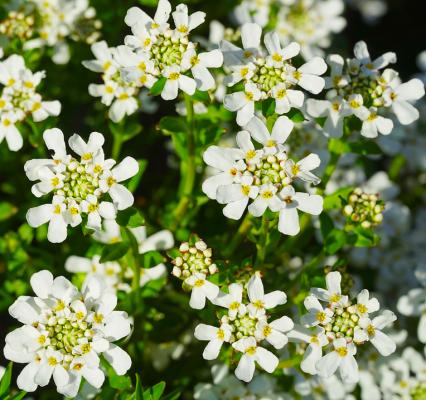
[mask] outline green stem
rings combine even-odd
[[[113,134],[113,140],[112,153],[112,157],[114,160],[118,160],[120,155],[123,143],[122,136],[117,134]]]
[[[174,214],[174,223],[173,227],[176,228],[179,224],[181,219],[187,210],[190,204],[195,181],[196,173],[195,136],[196,136],[194,116],[194,107],[192,97],[186,94],[185,95],[185,102],[187,114],[187,122],[189,128],[187,138],[187,150],[188,154],[187,158],[181,160],[181,183],[179,189],[180,199]]]
[[[238,230],[233,236],[233,237],[230,243],[226,248],[224,251],[224,255],[227,257],[231,256],[247,235],[250,230],[252,226],[252,220],[251,216],[248,212],[242,221]]]
[[[269,229],[270,222],[264,214],[262,218],[262,224],[260,229],[260,233],[259,242],[257,245],[257,254],[255,264],[258,267],[264,264],[266,258],[267,252],[268,237]]]
[[[133,278],[132,281],[132,290],[134,291],[139,289],[140,287],[140,271],[141,267],[139,263],[139,246],[137,241],[135,237],[129,228],[125,228],[126,233],[130,242],[131,247],[132,259]]]

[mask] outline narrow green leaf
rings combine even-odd
[[[14,363],[10,362],[0,382],[0,398],[4,398],[1,396],[4,396],[9,390],[11,381],[12,369],[13,364]]]
[[[207,91],[204,91],[196,90],[194,94],[195,95],[192,95],[193,100],[204,103],[210,103],[210,97]]]
[[[141,214],[139,210],[135,207],[131,207],[127,209],[120,212],[117,217],[117,222],[120,226],[133,228],[138,227],[144,225],[145,221],[144,217]]]
[[[189,130],[185,119],[181,117],[166,116],[161,119],[159,125],[160,130],[166,135],[170,135],[174,133],[185,133]]]
[[[138,173],[130,179],[130,180],[127,185],[127,187],[132,193],[135,192],[140,183],[141,180],[148,164],[148,161],[143,159],[139,159],[141,160],[138,160],[139,168]]]
[[[154,96],[160,95],[166,83],[167,79],[164,77],[162,77],[153,85],[150,91],[150,93]]]
[[[109,245],[107,245],[103,248],[101,258],[99,262],[104,263],[108,261],[113,261],[117,260],[121,258],[128,252],[129,248],[129,247],[128,243],[122,242],[118,243],[116,243]]]

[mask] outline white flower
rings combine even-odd
[[[274,308],[278,305],[286,304],[287,298],[284,292],[280,291],[274,291],[265,295],[262,281],[258,273],[255,273],[251,278],[247,286],[247,291],[250,302],[247,307],[247,309],[252,316],[259,316],[265,314],[266,310]]]
[[[237,378],[246,382],[250,382],[252,380],[255,368],[255,363],[258,363],[259,366],[267,372],[272,373],[278,365],[279,361],[275,355],[269,351],[261,347],[258,347],[256,340],[252,337],[240,339],[240,340],[232,344],[232,347],[243,354],[235,371]]]
[[[321,300],[326,301],[333,305],[345,305],[348,301],[348,296],[342,295],[341,290],[341,274],[336,271],[326,274],[326,285],[327,289],[317,288],[312,288],[311,293],[316,297]]]
[[[96,10],[90,6],[89,2],[84,0],[33,0],[31,10],[25,10],[27,17],[32,23],[25,29],[30,39],[23,42],[23,47],[26,51],[38,48],[43,49],[46,47],[50,48],[49,54],[52,54],[52,61],[57,64],[64,64],[68,63],[71,56],[67,40],[71,38],[76,41],[83,41],[90,44],[96,41],[100,34],[98,31],[101,25],[100,21],[96,19]]]
[[[381,72],[388,64],[396,62],[396,55],[391,52],[385,54],[372,61],[365,42],[358,42],[354,48],[355,58],[344,61],[341,56],[332,55],[327,58],[330,66],[330,76],[326,78],[326,86],[329,90],[326,96],[326,100],[308,100],[307,105],[307,113],[316,119],[325,117],[324,132],[333,137],[341,137],[343,133],[343,125],[345,117],[353,115],[362,121],[361,135],[370,138],[376,138],[378,134],[389,135],[393,129],[393,122],[388,117],[390,109],[402,124],[407,125],[419,118],[419,112],[413,107],[412,102],[424,96],[424,84],[418,79],[413,79],[405,83],[401,83],[398,73],[389,68]]]
[[[268,372],[273,372],[278,362],[276,356],[261,347],[260,343],[265,340],[278,349],[284,348],[288,341],[287,335],[294,325],[291,319],[285,316],[269,322],[265,311],[287,302],[285,292],[275,291],[265,295],[260,275],[257,271],[246,284],[231,284],[225,292],[220,292],[212,303],[227,309],[226,314],[220,318],[220,328],[202,324],[197,327],[195,334],[196,338],[210,341],[203,355],[205,359],[212,359],[217,357],[224,342],[228,342],[237,350],[244,353],[235,372],[237,378],[248,382],[253,378],[254,364],[255,360]],[[244,303],[247,298],[251,301],[248,305]],[[185,250],[189,247],[185,245]]]
[[[125,56],[125,62],[121,63],[123,67],[121,71],[124,79],[129,85],[143,86],[151,88],[158,79],[165,78],[165,83],[160,96],[165,100],[175,100],[179,93],[179,89],[190,95],[194,94],[196,89],[206,91],[215,87],[215,81],[209,69],[221,67],[223,60],[222,53],[216,49],[209,52],[199,54],[194,43],[189,40],[189,33],[205,21],[205,13],[199,11],[189,15],[187,6],[183,4],[178,5],[172,14],[175,28],[171,28],[168,22],[171,12],[171,5],[167,0],[161,0],[153,20],[144,12],[136,7],[129,9],[125,19],[126,24],[131,27],[132,35],[126,35],[124,49],[119,49]],[[192,77],[188,76],[191,71]]]
[[[319,93],[324,87],[324,79],[318,76],[326,72],[327,66],[321,58],[315,58],[303,65],[297,70],[291,63],[291,59],[299,54],[300,46],[294,42],[283,48],[280,44],[279,38],[276,32],[265,33],[264,41],[267,53],[260,47],[262,31],[261,27],[254,23],[245,23],[241,29],[241,35],[243,50],[226,41],[222,41],[221,49],[224,54],[224,64],[231,70],[226,79],[228,86],[233,86],[241,80],[244,84],[244,91],[236,92],[226,95],[224,99],[225,108],[233,112],[237,111],[237,123],[241,126],[245,126],[254,115],[255,103],[262,100],[275,99],[275,111],[280,114],[287,113],[291,107],[303,107],[304,97],[303,92],[294,89],[297,85],[315,94]]]
[[[225,96],[224,101],[224,105],[228,110],[233,112],[237,112],[237,123],[241,126],[245,126],[254,116],[255,106],[255,102],[260,100],[261,96],[261,92],[260,91],[255,84],[250,82],[245,84],[244,91],[240,92],[236,92],[229,95]]]
[[[249,123],[245,127],[245,129],[250,132],[251,137],[256,141],[264,146],[264,150],[265,154],[273,154],[284,150],[283,144],[285,143],[294,127],[294,123],[287,116],[280,116],[276,120],[272,129],[271,134],[265,124],[257,117],[252,118]]]
[[[200,273],[195,273],[186,279],[184,282],[192,288],[191,295],[190,303],[191,308],[198,309],[203,309],[205,306],[206,298],[212,301],[218,296],[219,292],[219,287],[212,283],[207,280],[205,275]]]
[[[305,351],[303,359],[300,366],[303,372],[313,375],[317,374],[316,363],[322,358],[322,348],[328,344],[328,339],[323,328],[317,327],[313,330],[297,325],[294,329],[287,333],[288,338],[292,341],[301,341],[308,344],[308,346]]]
[[[179,89],[190,95],[194,95],[197,86],[195,80],[181,73],[179,66],[172,66],[164,69],[164,76],[167,80],[160,96],[165,100],[173,100],[177,98]]]
[[[236,140],[239,148],[223,148],[216,146],[210,146],[203,155],[204,162],[217,170],[216,174],[207,178],[204,182],[202,188],[208,197],[226,205],[223,210],[224,215],[233,219],[240,219],[248,205],[249,213],[255,216],[262,216],[268,207],[271,211],[281,213],[279,229],[282,233],[294,235],[299,232],[297,209],[316,215],[321,214],[323,199],[318,195],[310,195],[306,193],[296,193],[291,185],[294,180],[298,179],[315,184],[319,183],[319,179],[311,171],[319,166],[320,160],[316,154],[311,154],[297,162],[288,159],[284,145],[294,125],[287,117],[283,116],[277,119],[270,133],[264,123],[258,118],[252,118],[246,126],[247,131],[238,132]],[[264,146],[258,150],[251,140],[250,136]]]
[[[369,313],[373,313],[379,310],[380,306],[378,301],[375,297],[370,298],[369,291],[365,289],[364,289],[358,294],[357,299],[356,307],[358,313],[361,317]]]
[[[284,316],[280,318],[269,323],[264,320],[259,321],[256,326],[255,336],[258,341],[265,340],[271,344],[274,348],[279,349],[283,348],[288,342],[288,338],[285,334],[293,329],[294,325],[293,321],[287,316]]]
[[[277,18],[277,31],[283,44],[287,44],[293,41],[295,41],[301,44],[301,53],[304,58],[309,60],[318,55],[322,55],[323,49],[329,47],[331,43],[331,35],[342,31],[346,24],[346,20],[342,16],[344,9],[344,2],[341,0],[311,0],[301,3],[298,1],[280,0],[279,5],[280,6]]]
[[[38,227],[49,221],[48,240],[55,243],[65,241],[67,234],[67,225],[74,227],[82,222],[81,213],[88,214],[88,227],[96,230],[101,228],[102,218],[115,219],[117,211],[130,207],[133,203],[133,195],[123,185],[119,183],[135,175],[139,169],[137,161],[130,157],[126,157],[123,161],[111,170],[116,161],[110,160],[105,160],[102,148],[105,138],[99,133],[95,132],[91,134],[88,143],[84,142],[78,135],[73,135],[69,141],[70,146],[80,157],[80,161],[66,154],[63,132],[58,129],[51,129],[44,132],[43,137],[47,147],[55,152],[51,160],[31,160],[26,163],[25,170],[29,180],[41,180],[32,187],[32,193],[38,197],[53,192],[53,204],[47,204],[30,209],[27,214],[28,223],[33,227]],[[104,201],[106,193],[114,202]]]
[[[394,313],[390,311],[385,311],[384,313],[372,319],[372,320],[367,317],[361,318],[358,323],[359,327],[355,328],[354,339],[355,342],[359,342],[370,341],[382,356],[388,356],[396,351],[396,343],[388,336],[380,330],[395,321],[396,317]]]
[[[324,308],[315,296],[311,295],[306,297],[304,301],[304,305],[308,312],[308,314],[303,315],[302,320],[301,318],[302,323],[310,327],[316,326],[321,323],[325,325],[329,323],[334,314],[332,310],[328,308]]]
[[[195,329],[194,336],[199,340],[208,340],[209,342],[203,352],[203,358],[207,360],[213,360],[217,358],[219,354],[221,348],[224,342],[229,342],[231,335],[231,328],[228,324],[223,324],[218,328],[208,325],[203,324],[199,324]]]
[[[397,117],[400,123],[407,126],[419,118],[419,112],[411,103],[423,97],[425,93],[425,88],[423,82],[418,79],[413,79],[405,83],[401,83],[396,80],[390,82],[390,86],[384,93],[384,97],[390,107]]]
[[[23,145],[23,139],[19,130],[15,125],[24,121],[31,116],[34,122],[39,122],[44,120],[51,116],[58,116],[61,110],[61,104],[57,101],[43,101],[41,95],[36,92],[36,88],[45,76],[45,72],[40,72],[32,73],[31,70],[27,69],[23,57],[16,55],[12,55],[6,59],[0,62],[0,144],[5,138],[10,151],[17,151],[21,149]]]
[[[357,350],[353,344],[348,344],[344,338],[333,340],[333,345],[334,349],[329,353],[325,355],[316,363],[316,367],[320,376],[328,378],[334,374],[338,369],[343,380],[349,382],[355,382],[359,381],[358,366],[354,356]]]
[[[298,210],[314,215],[318,215],[322,212],[323,206],[323,198],[318,195],[311,195],[307,193],[296,192],[292,186],[285,186],[279,194],[279,196],[282,200],[282,205],[280,211],[278,229],[281,232],[288,235],[295,235],[299,233],[300,229],[298,214]]]
[[[96,58],[95,60],[83,61],[83,65],[90,70],[101,74],[103,84],[93,84],[89,85],[89,95],[96,97],[101,97],[102,103],[109,107],[109,117],[112,121],[118,122],[128,115],[132,114],[139,108],[137,98],[139,89],[122,78],[120,71],[120,67],[128,65],[128,54],[115,48],[109,48],[105,41],[92,44],[91,48]]]
[[[246,306],[242,303],[243,291],[243,287],[239,284],[234,283],[229,285],[228,289],[230,293],[224,294],[226,293],[220,293],[216,299],[214,299],[213,303],[228,309],[228,313],[229,317],[233,319],[238,315],[244,315],[246,312]]]
[[[27,364],[17,379],[18,388],[32,393],[39,386],[46,386],[53,377],[58,393],[70,397],[76,397],[82,377],[96,388],[100,388],[104,381],[104,373],[100,367],[100,354],[112,365],[118,375],[124,375],[130,367],[131,361],[127,353],[112,343],[127,336],[130,332],[131,327],[127,314],[114,310],[117,300],[114,294],[102,292],[99,281],[92,279],[86,282],[81,293],[64,277],[53,278],[52,274],[45,270],[32,275],[30,283],[37,297],[19,297],[9,309],[10,315],[20,321],[23,326],[6,335],[5,357],[14,362]]]

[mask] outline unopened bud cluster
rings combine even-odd
[[[206,275],[211,275],[217,273],[217,267],[212,260],[212,249],[207,247],[207,244],[202,240],[198,240],[192,245],[188,242],[183,242],[179,248],[180,255],[175,258],[172,262],[174,265],[173,272],[172,270],[173,275],[184,280],[194,274],[199,273]]]
[[[22,12],[10,11],[6,19],[0,23],[0,33],[8,37],[12,38],[16,37],[22,39],[29,39],[33,35],[34,17],[26,15]]]
[[[370,194],[363,192],[361,188],[357,188],[348,196],[348,203],[344,206],[343,213],[353,223],[361,225],[363,228],[368,229],[381,223],[383,219],[384,203],[379,198],[378,194]]]
[[[359,317],[357,308],[353,305],[347,305],[343,307],[338,307],[333,310],[334,314],[330,322],[324,326],[326,333],[327,337],[331,340],[338,338],[345,338],[349,342],[353,340],[354,330],[358,325]]]
[[[426,382],[420,382],[410,393],[412,399],[415,400],[424,400],[426,397]]]

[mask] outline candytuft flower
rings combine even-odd
[[[103,134],[92,132],[87,143],[78,135],[74,134],[69,140],[69,146],[80,156],[79,160],[67,154],[63,132],[56,128],[44,131],[43,138],[48,148],[54,152],[52,159],[30,160],[25,165],[25,170],[28,178],[32,181],[40,181],[32,186],[32,192],[37,198],[52,193],[53,199],[51,204],[46,204],[27,210],[27,220],[30,226],[37,227],[49,222],[48,235],[48,240],[54,243],[63,242],[67,236],[67,225],[74,227],[82,223],[82,215],[87,215],[87,227],[94,230],[99,230],[103,219],[114,220],[118,211],[130,207],[133,203],[133,194],[121,183],[137,174],[139,167],[137,161],[131,157],[127,157],[116,166],[114,160],[110,159],[105,160],[103,149],[104,139]]]
[[[44,120],[50,116],[58,116],[61,110],[61,105],[59,101],[44,101],[39,93],[35,92],[37,87],[45,77],[45,71],[33,73],[30,69],[26,68],[24,58],[15,54],[0,62],[0,86],[1,90],[0,99],[0,143],[5,139],[8,146],[11,151],[17,151],[21,149],[23,145],[23,138],[16,124],[24,122],[31,117],[34,122],[39,122]]]
[[[382,70],[390,64],[396,62],[396,55],[390,51],[372,61],[365,42],[361,41],[354,46],[355,58],[346,61],[339,55],[329,55],[328,62],[330,69],[330,76],[326,78],[328,92],[326,96],[327,100],[318,100],[310,99],[307,103],[307,112],[313,117],[325,117],[324,132],[333,137],[341,137],[343,133],[343,119],[349,116],[354,116],[362,122],[361,135],[370,138],[376,138],[378,134],[389,135],[393,129],[393,121],[388,117],[389,111],[393,112],[401,124],[406,125],[410,124],[419,118],[419,113],[411,103],[424,97],[424,84],[418,79],[413,79],[408,82],[401,84],[398,72],[389,68]]]
[[[265,34],[264,41],[267,52],[260,45],[262,30],[260,26],[254,23],[245,23],[241,29],[242,49],[226,41],[222,41],[221,49],[224,54],[224,62],[231,72],[226,78],[227,85],[231,87],[241,82],[244,84],[244,90],[225,95],[224,102],[225,108],[237,113],[237,123],[241,126],[245,126],[254,117],[255,103],[272,98],[275,102],[275,111],[279,114],[289,113],[291,107],[302,108],[304,101],[304,93],[297,89],[297,85],[313,94],[319,94],[325,86],[324,79],[319,76],[326,72],[327,67],[323,59],[316,57],[297,69],[290,61],[300,53],[300,45],[294,41],[282,49],[277,32],[269,32]]]
[[[105,377],[100,365],[101,354],[118,375],[124,375],[132,365],[128,353],[112,343],[129,335],[131,330],[131,325],[126,313],[114,310],[117,302],[116,296],[110,292],[104,291],[97,279],[93,278],[86,282],[81,292],[62,276],[54,278],[49,271],[45,270],[34,274],[30,282],[36,297],[20,296],[9,309],[9,314],[24,325],[7,334],[4,352],[5,357],[14,362],[27,364],[17,378],[17,384],[20,389],[29,392],[35,391],[38,386],[46,386],[53,377],[58,393],[68,397],[76,397],[82,378],[97,389],[103,385]]]
[[[274,291],[265,295],[262,281],[259,273],[255,273],[245,285],[233,283],[229,286],[228,293],[222,292],[212,302],[226,309],[226,314],[222,313],[219,329],[211,325],[199,324],[195,330],[195,338],[209,342],[203,353],[203,357],[209,360],[216,359],[224,343],[229,343],[237,352],[242,353],[234,375],[239,379],[248,382],[252,381],[256,363],[267,372],[272,373],[278,365],[278,358],[271,352],[260,345],[264,341],[269,342],[275,349],[281,349],[287,344],[288,340],[286,333],[293,329],[294,325],[291,319],[287,315],[270,322],[266,311],[286,302],[286,294],[281,291]]]
[[[310,154],[298,162],[289,159],[284,145],[294,126],[293,122],[285,116],[281,116],[276,120],[271,133],[263,122],[256,117],[249,122],[243,131],[237,133],[237,140],[238,148],[223,148],[216,146],[211,146],[205,151],[203,158],[206,163],[218,172],[204,181],[202,188],[208,197],[226,205],[222,211],[225,216],[232,219],[240,219],[247,207],[250,214],[257,217],[263,215],[266,209],[279,213],[280,222],[277,229],[284,234],[296,235],[300,230],[297,210],[316,215],[322,213],[323,201],[321,196],[296,191],[292,185],[297,179],[317,185],[321,181],[311,171],[319,166],[320,160],[316,154]],[[251,138],[260,143],[263,147],[256,150]]]
[[[309,343],[301,367],[304,372],[314,375],[318,374],[324,378],[330,378],[338,369],[344,382],[349,383],[356,383],[359,379],[358,367],[355,357],[358,347],[369,341],[377,348],[381,355],[388,356],[394,352],[396,348],[394,341],[381,330],[396,320],[395,314],[387,310],[377,316],[370,318],[370,314],[375,313],[379,310],[379,304],[376,298],[370,298],[368,290],[362,290],[353,303],[347,295],[342,295],[341,286],[341,274],[336,271],[326,274],[326,281],[327,289],[317,288],[311,289],[311,294],[306,298],[304,303],[309,313],[302,317],[303,327],[296,327],[288,336],[294,340]],[[325,302],[325,306],[321,305],[320,301]]]

